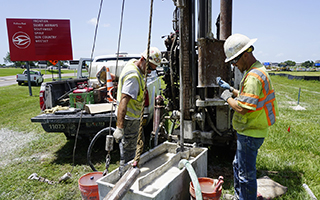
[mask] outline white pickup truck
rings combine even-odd
[[[42,75],[39,71],[31,70],[30,71],[30,78],[31,84],[33,84],[37,86],[42,84],[44,80],[43,77],[43,73]],[[24,70],[23,74],[17,74],[16,76],[16,80],[18,83],[18,85],[21,85],[23,83],[28,83],[28,81],[27,70]]]
[[[106,112],[94,114],[91,114],[80,108],[71,108],[71,99],[68,98],[79,94],[73,94],[75,90],[77,90],[79,85],[85,84],[90,85],[99,83],[97,80],[96,75],[103,66],[110,68],[111,73],[118,75],[130,57],[131,58],[139,59],[140,55],[135,54],[135,55],[126,54],[121,56],[120,61],[118,59],[118,73],[115,73],[115,65],[117,57],[114,53],[113,55],[101,56],[95,58],[89,70],[91,75],[88,78],[88,72],[83,73],[82,62],[79,62],[77,79],[70,79],[59,81],[42,83],[39,96],[40,98],[40,107],[42,110],[55,108],[57,106],[69,106],[70,110],[62,110],[52,113],[41,114],[30,119],[33,122],[40,123],[46,132],[63,132],[67,138],[73,137],[77,131],[78,126],[80,121],[79,134],[84,136],[87,135],[92,136],[102,129],[109,126],[110,119],[112,119],[112,126],[115,127],[116,119],[114,112]],[[146,123],[152,125],[155,99],[160,93],[161,81],[156,72],[148,75],[147,79],[148,95],[148,101],[144,113],[144,118]],[[90,101],[90,104],[95,104],[100,103],[104,100],[98,98],[95,94],[99,92],[100,88],[98,88],[93,90],[93,101]]]

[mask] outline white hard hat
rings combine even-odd
[[[159,49],[155,47],[150,47],[149,56],[149,62],[151,62],[153,64],[158,66],[159,64],[160,66],[161,60],[161,53]],[[147,50],[145,50],[142,54],[142,55],[146,60],[147,58]]]
[[[250,39],[246,36],[241,34],[234,34],[230,36],[229,36],[225,42],[224,45],[224,50],[226,57],[225,62],[228,62],[234,59],[235,58],[250,47],[253,43],[257,41],[257,39]]]

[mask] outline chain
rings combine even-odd
[[[106,164],[105,169],[103,173],[103,176],[107,175],[109,171],[108,170],[110,164],[111,158],[110,151],[108,151],[108,154],[106,156]]]

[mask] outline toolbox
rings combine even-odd
[[[93,91],[91,90],[77,89],[79,90],[76,90],[72,93],[69,94],[69,100],[71,109],[72,108],[78,108],[83,109],[85,104],[93,104],[95,103],[94,98]]]

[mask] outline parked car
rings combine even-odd
[[[50,66],[46,68],[48,69],[46,70],[57,70],[59,68],[54,66]]]
[[[42,84],[44,80],[43,75],[42,73],[41,75],[41,72],[33,70],[30,70],[30,78],[31,84],[37,85],[37,86]],[[21,85],[23,83],[28,83],[28,81],[27,70],[24,70],[23,74],[17,74],[16,76],[16,80],[18,83],[18,85]]]

